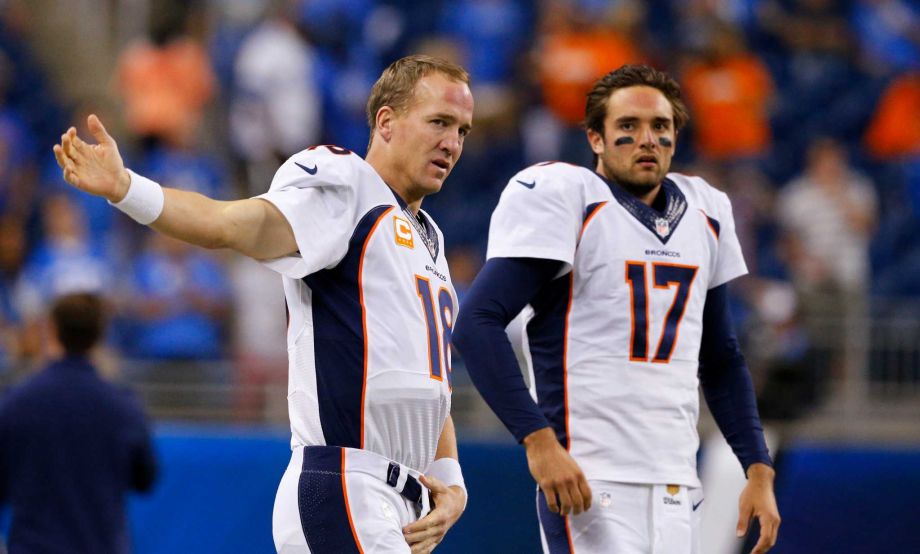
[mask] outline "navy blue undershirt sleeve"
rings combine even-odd
[[[542,287],[553,280],[563,266],[563,261],[529,258],[493,258],[487,262],[464,297],[458,319],[452,332],[452,343],[461,354],[474,384],[490,407],[519,442],[534,431],[551,426],[529,393],[510,342],[504,329],[536,295]]]
[[[754,388],[748,368],[741,352],[730,315],[726,284],[708,290],[703,313],[703,330],[700,354],[699,377],[704,396],[716,423],[737,457],[746,473],[749,466],[754,463],[763,463],[773,466],[765,441],[756,403]]]

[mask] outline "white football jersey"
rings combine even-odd
[[[736,234],[728,197],[699,178],[669,173],[663,184],[668,204],[661,214],[589,169],[551,161],[524,169],[510,180],[491,219],[488,257],[527,257],[559,260],[567,264],[559,277],[539,292],[527,311],[525,358],[531,375],[531,390],[545,415],[589,479],[624,482],[700,486],[696,470],[698,403],[698,362],[706,291],[747,272]]]
[[[271,202],[283,213],[293,230],[300,253],[264,263],[281,274],[290,317],[287,338],[289,358],[289,407],[293,445],[328,445],[366,449],[423,472],[434,458],[437,443],[450,408],[450,334],[458,305],[442,247],[443,237],[428,215],[421,211],[422,223],[404,209],[405,205],[367,162],[352,152],[333,146],[317,146],[294,155],[279,168],[268,192],[258,197]]]

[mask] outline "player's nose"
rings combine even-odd
[[[447,133],[442,139],[439,145],[440,149],[450,156],[451,158],[456,159],[461,147],[461,142],[459,134]]]
[[[641,130],[639,134],[639,141],[640,145],[645,146],[653,146],[657,144],[655,139],[655,135],[650,126],[644,126]]]

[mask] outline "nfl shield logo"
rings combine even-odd
[[[655,222],[656,233],[663,238],[668,236],[670,232],[669,223],[667,219],[661,218],[657,218]]]

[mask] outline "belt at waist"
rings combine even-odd
[[[303,446],[303,470],[344,472],[343,471],[364,473],[381,480],[396,490],[400,495],[414,503],[420,508],[428,508],[428,492],[418,479],[418,472],[402,464],[394,462],[383,456],[366,450],[331,446]]]

